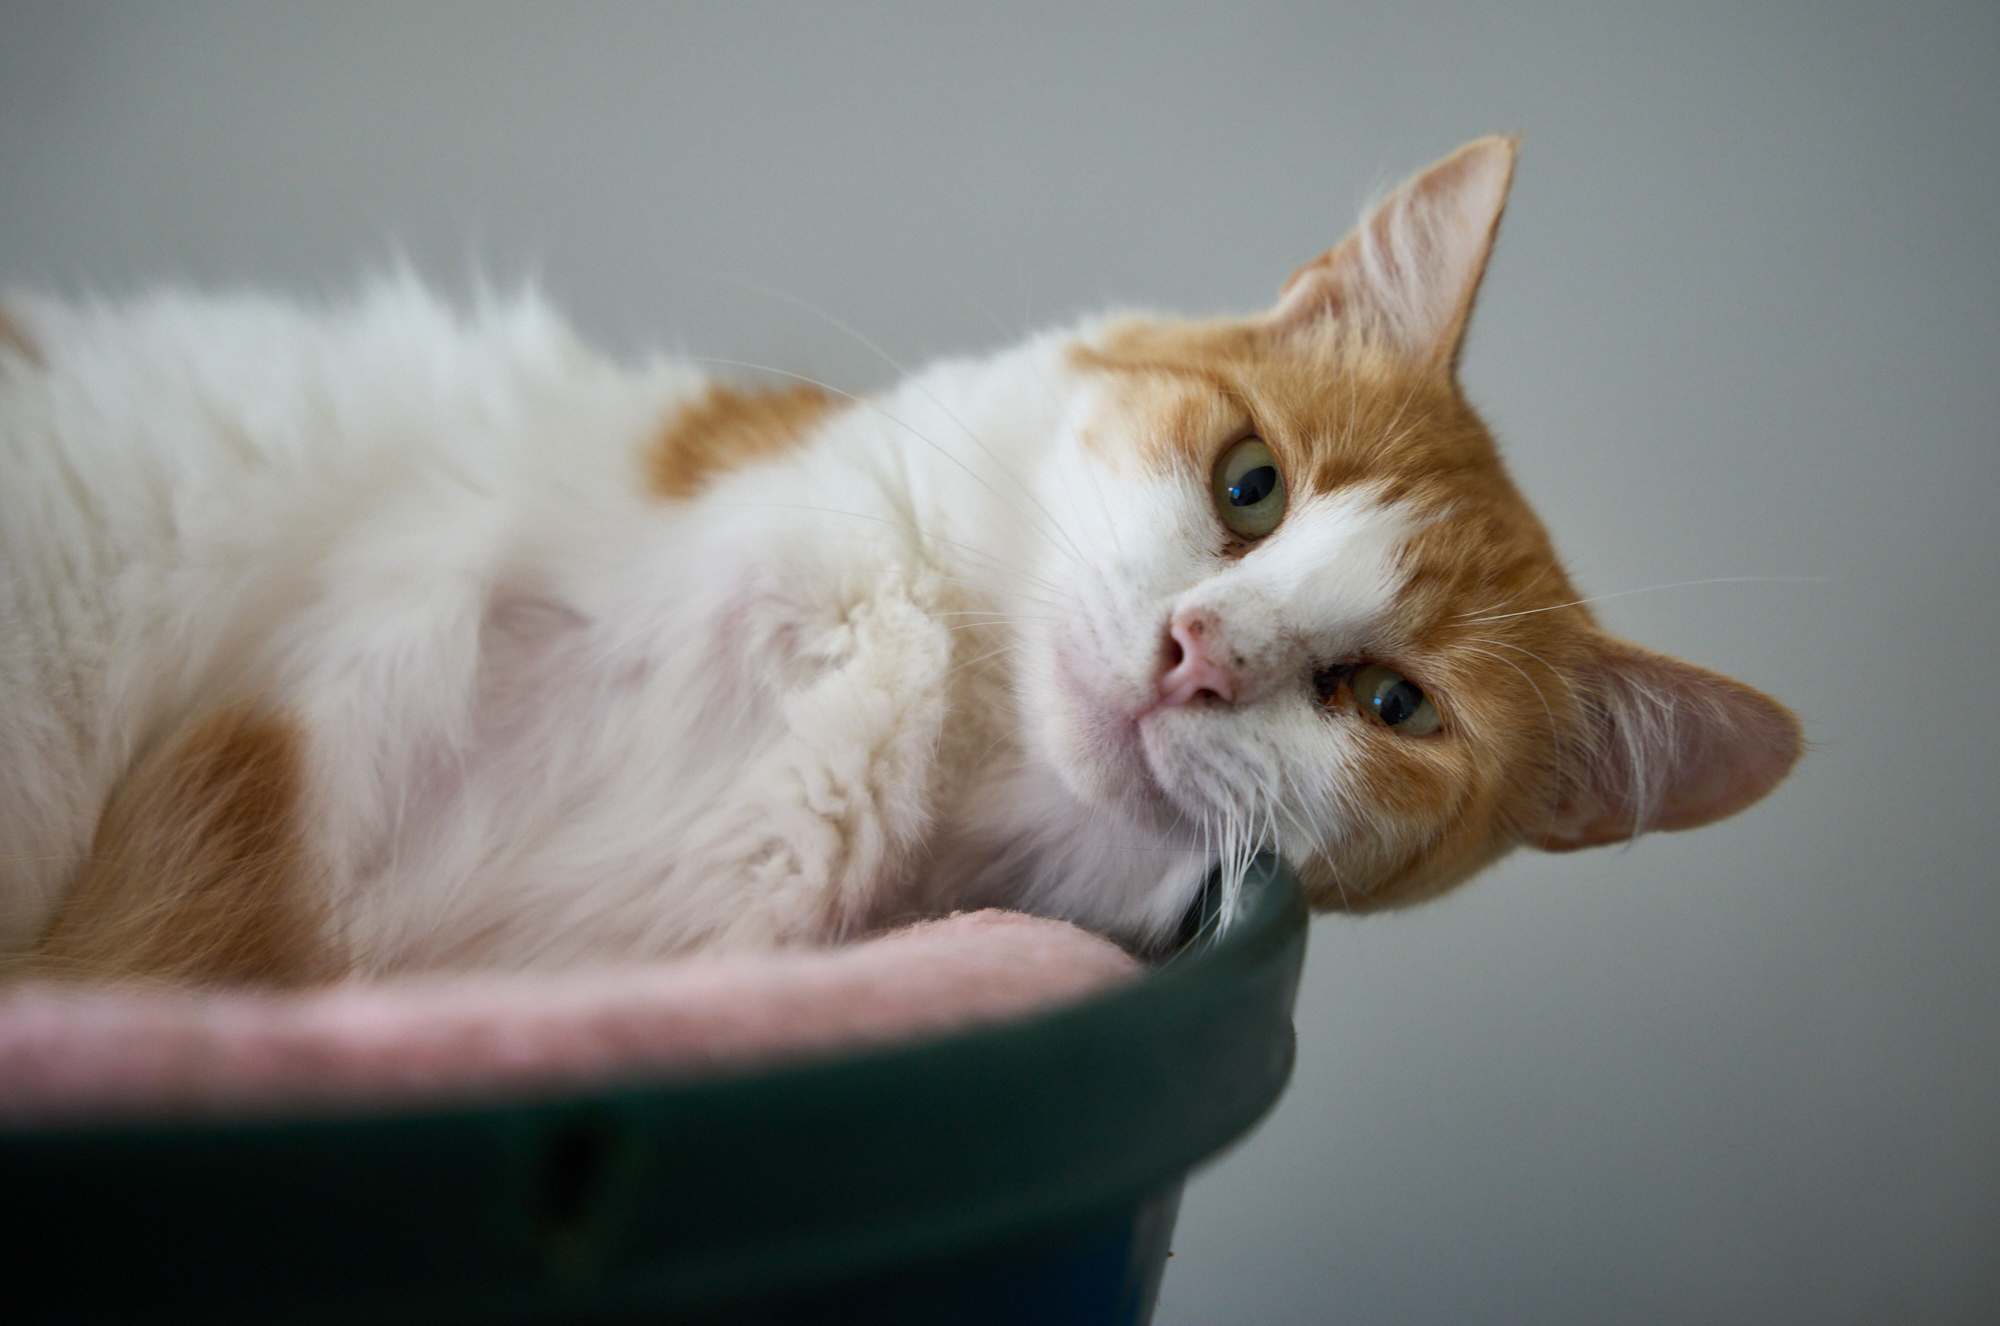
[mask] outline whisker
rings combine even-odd
[[[1835,578],[1822,576],[1738,576],[1709,578],[1662,584],[1579,599],[1560,604],[1483,617],[1469,617],[1470,621],[1479,622],[1499,620],[1551,611],[1618,598],[1670,589],[1732,583],[1829,583]]]
[[[1426,411],[1394,435],[1385,440],[1382,444],[1385,449],[1395,447],[1423,426],[1433,415],[1435,411]]]
[[[992,630],[1004,628],[1012,620],[1029,620],[1052,621],[1057,619],[1036,617],[1023,617],[1011,614],[1004,616],[993,614],[980,614],[990,616],[991,620],[976,622],[961,623],[943,628],[948,632],[971,631],[985,629]],[[936,614],[940,616],[960,614]]]
[[[1009,644],[983,654],[951,668],[944,675],[949,677],[966,668],[987,660],[1009,653],[1017,652],[1023,647],[1017,644]]]
[[[1454,615],[1458,618],[1470,617],[1493,612],[1524,596],[1543,580],[1556,565],[1553,561],[1544,565],[1541,571],[1525,586],[1508,597],[1488,606]]]
[[[1421,381],[1412,382],[1410,390],[1406,393],[1389,423],[1382,432],[1386,433],[1398,428],[1414,399],[1421,385]],[[1429,411],[1412,426],[1420,426],[1423,421],[1429,417]],[[1401,435],[1393,440],[1382,443],[1384,447],[1393,445],[1395,441],[1400,441]]]
[[[1584,707],[1583,700],[1567,676],[1559,669],[1535,652],[1505,641],[1484,637],[1473,637],[1472,643],[1493,645],[1522,653],[1548,669],[1564,686],[1580,710]]]
[[[937,579],[951,583],[962,584],[992,592],[1019,598],[1061,611],[1075,605],[1067,605],[978,581],[948,576],[937,576]]]
[[[1027,729],[1027,722],[1019,721],[1001,733],[982,751],[980,756],[974,763],[974,767],[983,767],[994,751],[1004,742],[1019,738]]]
[[[928,615],[935,617],[982,616],[1000,621],[1011,620],[1058,620],[1056,619],[1024,616],[1012,612],[993,609],[967,609],[932,613]]]
[[[1552,749],[1555,783],[1558,788],[1563,787],[1562,766],[1562,742],[1559,729],[1545,695],[1525,670],[1503,656],[1467,645],[1469,652],[1477,653],[1504,663],[1518,672],[1534,691],[1544,708],[1551,729]],[[1549,810],[1549,818],[1546,833],[1553,835],[1557,806],[1552,798]]]

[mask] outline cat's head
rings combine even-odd
[[[1292,275],[1273,310],[1252,318],[1194,323],[1123,317],[1088,327],[1067,351],[1075,395],[1049,490],[1066,536],[1037,573],[1075,605],[1035,630],[1022,681],[1038,750],[1087,801],[1223,847],[1275,842],[1321,906],[1372,910],[1433,896],[1520,843],[1561,850],[1705,824],[1755,803],[1788,772],[1801,750],[1797,720],[1774,700],[1722,676],[1610,637],[1597,627],[1456,381],[1456,358],[1510,184],[1514,143],[1489,137],[1462,148],[1394,192],[1339,244]]]

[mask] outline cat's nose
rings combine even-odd
[[[1181,609],[1172,616],[1163,652],[1163,668],[1157,683],[1160,707],[1175,707],[1207,696],[1223,702],[1233,702],[1241,687],[1240,675],[1228,665],[1228,653],[1217,619],[1203,609]]]

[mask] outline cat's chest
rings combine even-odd
[[[1006,762],[1017,727],[1008,672],[1011,628],[918,543],[770,537],[726,543],[698,510],[625,573],[625,583],[558,578],[496,595],[485,618],[469,748],[436,760],[367,893],[396,909],[427,913],[425,949],[406,956],[417,963],[468,958],[519,960],[548,942],[546,934],[494,930],[495,917],[534,916],[559,897],[589,919],[562,943],[660,953],[698,944],[816,941],[867,927],[875,917],[919,907],[921,868],[977,771]],[[480,880],[477,890],[443,888],[450,879]]]

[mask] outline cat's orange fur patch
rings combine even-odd
[[[0,305],[0,354],[11,354],[36,367],[44,367],[45,363],[40,347],[14,317],[10,316],[4,305]]]
[[[38,949],[33,965],[53,975],[301,985],[337,976],[341,965],[324,935],[323,913],[300,827],[304,747],[299,731],[280,715],[234,706],[190,724],[128,770],[101,815],[90,853]]]
[[[774,392],[746,392],[715,383],[698,400],[677,410],[646,453],[645,464],[649,488],[660,496],[682,499],[697,495],[714,475],[778,454],[800,442],[840,401],[832,392],[805,383]]]

